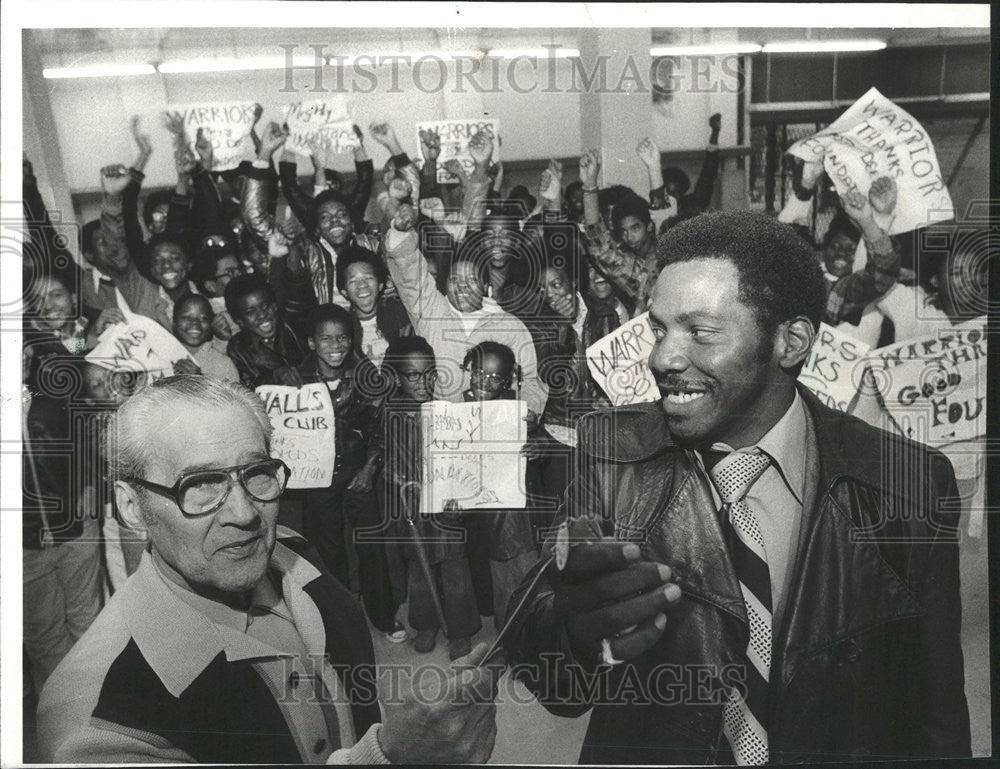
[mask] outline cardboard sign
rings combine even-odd
[[[323,383],[314,383],[299,388],[276,385],[263,385],[255,389],[263,401],[273,428],[271,451],[273,457],[282,459],[292,471],[288,485],[289,489],[326,488],[332,481],[336,453],[334,408],[327,386]]]
[[[870,349],[868,345],[841,331],[821,323],[812,348],[797,380],[805,385],[827,406],[847,412],[862,382],[864,369],[863,359]]]
[[[444,168],[445,162],[455,158],[461,163],[467,174],[473,171],[475,163],[468,149],[470,139],[480,131],[486,132],[493,139],[492,161],[500,161],[499,132],[499,122],[495,119],[468,119],[419,122],[416,125],[416,146],[420,146],[419,134],[421,130],[436,130],[440,138],[441,151],[437,161],[437,182],[442,183],[453,183],[458,180]]]
[[[462,509],[524,508],[526,504],[524,484],[526,460],[519,452],[527,439],[526,404],[520,401],[499,400],[484,402],[454,403],[443,401],[433,401],[422,405],[421,417],[422,467],[423,481],[420,513],[441,512],[448,500],[456,500]]]
[[[167,111],[171,113],[179,113],[183,119],[186,140],[191,151],[197,157],[195,146],[198,128],[202,128],[213,145],[213,171],[220,171],[235,169],[245,157],[244,143],[250,133],[253,123],[256,104],[252,102],[230,102],[228,103],[181,105],[169,107]]]
[[[881,207],[873,201],[875,220],[890,234],[905,232],[954,217],[954,208],[931,139],[921,124],[902,108],[887,99],[875,88],[871,89],[827,128],[792,145],[788,152],[807,161],[821,160],[840,195],[854,188],[868,197],[873,181],[886,176],[895,182],[897,189],[896,205]]]
[[[949,444],[983,438],[986,433],[986,318],[982,317],[926,337],[872,350],[865,359],[870,372],[872,386],[880,393],[886,409],[904,435],[931,446],[940,448]]]
[[[155,320],[143,315],[129,314],[126,321],[109,326],[100,337],[97,346],[85,356],[87,361],[116,372],[141,375],[148,383],[174,374],[174,362],[184,359],[194,362],[193,358],[178,340]]]
[[[360,146],[360,141],[353,129],[353,123],[343,96],[333,95],[326,98],[292,103],[284,107],[285,120],[289,130],[289,135],[284,145],[287,150],[305,155],[316,154],[321,158],[330,153],[344,153]]]
[[[661,397],[648,363],[648,359],[656,341],[646,312],[627,322],[589,347],[586,352],[589,371],[608,396],[614,406],[656,401]]]

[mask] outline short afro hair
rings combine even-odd
[[[346,288],[347,270],[351,265],[359,263],[367,264],[372,267],[377,281],[380,285],[388,282],[389,276],[387,267],[375,253],[368,249],[361,246],[353,245],[342,249],[338,256],[335,268],[336,286],[341,292]]]
[[[780,323],[804,315],[816,330],[824,315],[827,288],[821,269],[809,246],[790,226],[764,214],[748,211],[717,211],[699,215],[680,223],[662,235],[657,243],[657,263],[660,270],[669,265],[699,259],[723,259],[732,262],[739,274],[738,300],[751,308],[760,327],[766,334],[772,334]]]
[[[190,245],[184,236],[177,232],[165,231],[152,237],[147,243],[145,249],[145,256],[147,263],[151,263],[155,250],[160,246],[166,244],[173,245],[180,249],[185,257],[190,263],[191,259]]]
[[[321,324],[331,322],[341,324],[350,334],[353,348],[355,339],[355,325],[353,317],[347,309],[341,306],[330,303],[315,306],[309,314],[306,328],[309,337],[313,337]]]
[[[612,212],[612,227],[617,232],[621,225],[622,220],[628,216],[634,217],[643,223],[648,225],[652,223],[649,204],[637,194],[633,193],[622,197],[614,206]]]
[[[196,303],[201,303],[208,309],[209,317],[213,317],[214,313],[211,304],[207,298],[200,294],[191,293],[184,296],[177,300],[174,305],[172,315],[173,322],[176,323],[180,314],[189,304]]]
[[[241,317],[238,308],[239,301],[255,292],[264,292],[271,301],[276,301],[274,292],[265,277],[259,273],[250,273],[236,276],[230,280],[225,289],[224,298],[226,309],[234,319]]]

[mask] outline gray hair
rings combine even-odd
[[[145,387],[125,401],[109,421],[107,429],[108,462],[112,480],[143,477],[147,469],[149,441],[148,436],[155,432],[157,421],[162,420],[167,407],[176,403],[221,407],[233,406],[248,410],[260,424],[269,451],[272,427],[261,399],[255,392],[240,384],[202,375],[178,375],[158,380]]]

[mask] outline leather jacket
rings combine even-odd
[[[826,407],[801,387],[810,430],[802,526],[781,624],[774,628],[770,682],[769,745],[772,764],[971,754],[970,722],[964,690],[958,557],[958,493],[951,464],[937,451],[882,431]],[[723,540],[709,487],[689,453],[672,444],[658,403],[594,412],[579,421],[580,468],[567,494],[564,513],[594,518],[604,535],[639,542],[644,559],[669,564],[683,597],[668,613],[666,630],[656,646],[624,665],[597,667],[573,658],[567,634],[553,611],[552,587],[546,580],[506,645],[515,673],[552,713],[572,717],[593,709],[580,763],[720,763],[729,751],[721,726],[725,691],[743,679],[741,656],[749,637],[745,605]],[[515,605],[539,566],[534,567],[511,600]]]

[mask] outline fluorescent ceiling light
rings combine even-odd
[[[697,45],[659,46],[650,49],[650,54],[655,57],[662,56],[722,55],[747,54],[760,52],[762,48],[761,44],[751,43],[710,43]]]
[[[872,40],[828,40],[785,42],[778,42],[765,44],[762,49],[764,53],[795,53],[828,52],[875,51],[885,49],[887,45],[886,41],[870,39]]]
[[[566,48],[559,46],[553,46],[548,48],[544,47],[520,49],[492,49],[487,52],[486,56],[493,58],[513,59],[518,57],[541,58],[577,58],[581,55],[578,49]]]
[[[219,58],[183,59],[161,62],[156,69],[161,73],[197,73],[281,69],[286,65],[286,58],[282,56],[238,58]],[[312,58],[309,64],[314,64],[316,59]]]
[[[75,67],[44,68],[42,75],[46,79],[93,78],[131,76],[155,74],[156,70],[153,65],[144,63],[126,64],[107,63]]]
[[[384,52],[368,54],[354,54],[339,56],[326,56],[326,63],[330,66],[351,66],[360,61],[370,65],[379,66],[392,63],[402,59],[408,64],[412,65],[422,60],[437,60],[441,61],[452,60],[459,58],[482,58],[483,52],[476,50],[439,50],[435,51],[401,52]]]

